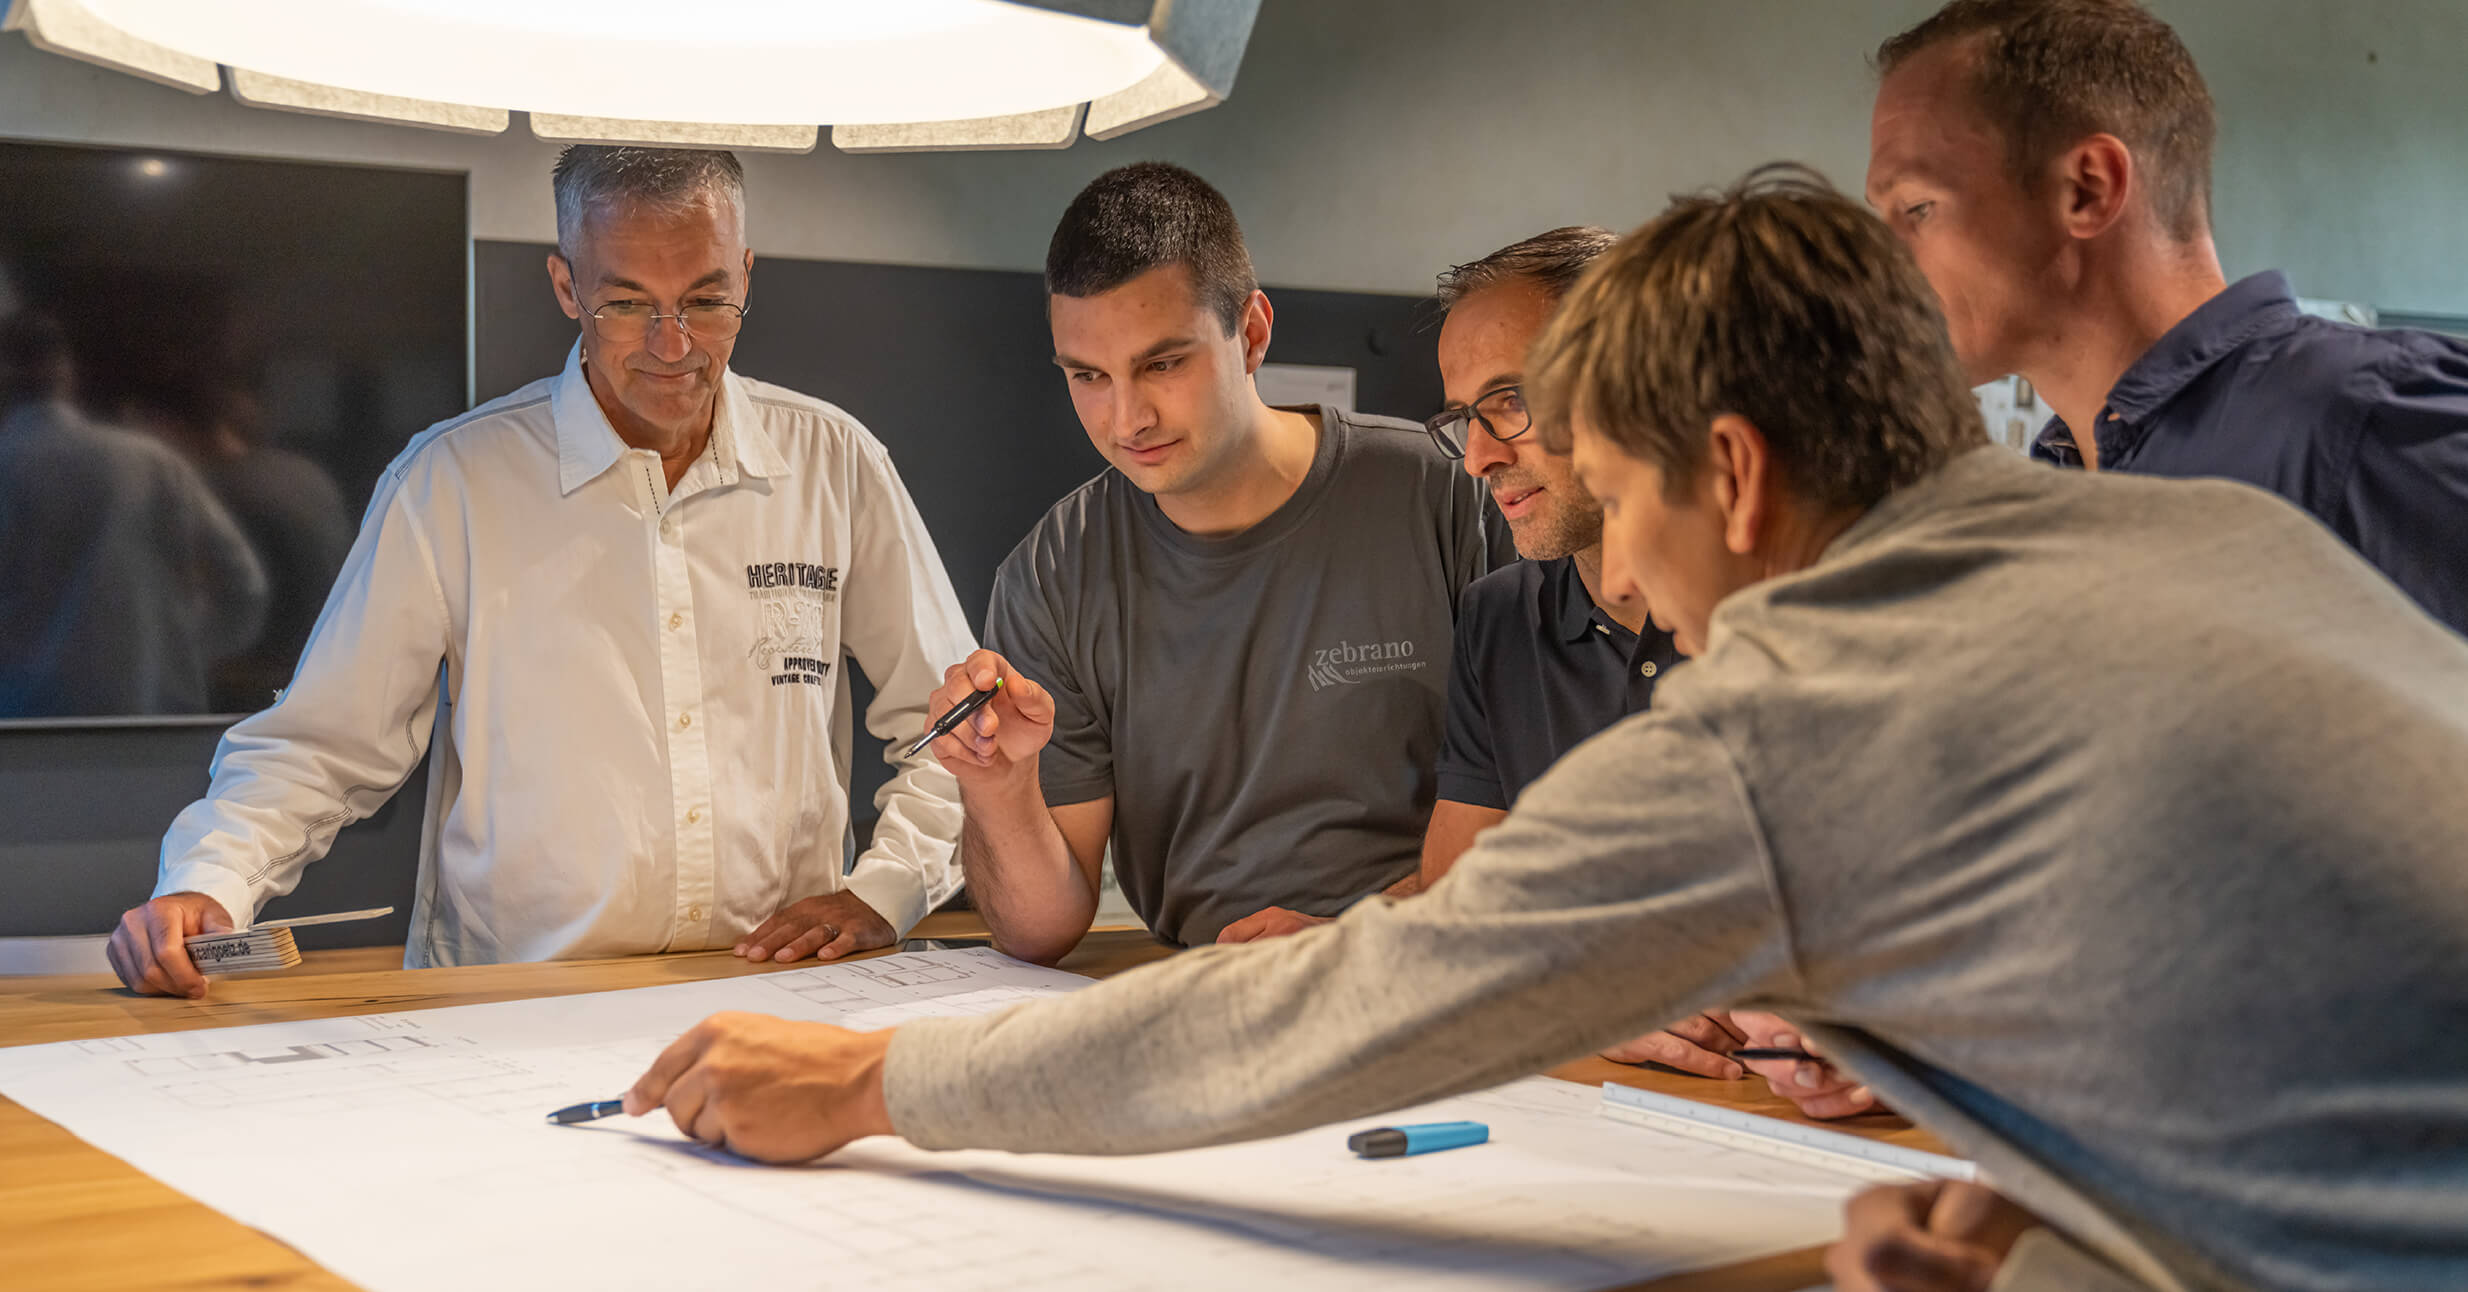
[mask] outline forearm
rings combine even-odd
[[[886,1101],[900,1133],[925,1147],[1109,1153],[1149,1152],[1270,1135],[1446,1096],[1532,1072],[1654,1028],[1671,1018],[1736,999],[1785,999],[1797,985],[1788,943],[1759,859],[1763,849],[1722,751],[1682,733],[1646,729],[1589,757],[1587,773],[1557,772],[1529,793],[1518,818],[1489,833],[1447,881],[1410,902],[1361,902],[1335,923],[1263,943],[1197,949],[1084,990],[986,1018],[921,1020],[901,1030],[886,1065]]]
[[[402,504],[397,477],[383,479],[368,522],[281,699],[229,728],[217,748],[208,795],[180,813],[164,836],[159,894],[191,889],[214,896],[245,922],[258,899],[290,891],[302,867],[323,854],[338,830],[379,807],[427,753],[439,696],[440,667],[449,654],[448,599],[416,519]]]
[[[1506,813],[1499,809],[1443,798],[1436,803],[1426,831],[1417,881],[1418,889],[1428,889],[1444,877],[1484,830],[1504,819]]]
[[[295,714],[313,712],[315,705],[291,697],[233,727],[219,745],[207,795],[184,808],[169,826],[162,841],[156,895],[193,890],[216,898],[243,925],[263,901],[290,891],[307,864],[324,855],[338,831],[380,807],[426,752],[434,702],[417,706],[405,717],[378,725],[377,739],[357,738],[293,720]]]
[[[1461,1093],[1543,1069],[1647,1028],[1677,1007],[1654,989],[1673,980],[1575,967],[1564,976],[1541,969],[1573,949],[1553,942],[1560,930],[1527,926],[1483,936],[1456,919],[1400,919],[1446,898],[1435,893],[1405,904],[1368,903],[1332,925],[1253,945],[1198,948],[1089,989],[988,1019],[919,1020],[901,1028],[886,1067],[886,1100],[898,1132],[924,1147],[1112,1154],[1163,1151],[1279,1134]]]
[[[963,818],[958,851],[973,905],[988,927],[999,951],[1033,963],[1052,964],[1068,954],[1093,924],[1097,896],[1043,800],[1032,763],[1021,776],[990,784],[962,787]]]

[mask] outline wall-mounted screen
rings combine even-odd
[[[419,429],[463,410],[469,396],[467,181],[461,174],[0,141],[0,720],[220,714],[260,709],[288,679],[383,467]]]

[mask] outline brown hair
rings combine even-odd
[[[1935,297],[1909,254],[1881,221],[1804,166],[1781,164],[1760,168],[1720,195],[1683,197],[1600,259],[1571,292],[1531,352],[1526,389],[1548,449],[1567,451],[1571,418],[1580,418],[1624,453],[1658,467],[1674,496],[1694,481],[1714,418],[1727,413],[1745,417],[1766,437],[1784,481],[1800,497],[1830,507],[1863,507],[1926,476],[1959,452],[1987,442],[1981,415],[1953,353]]]
[[[1955,0],[1921,23],[1881,44],[1874,58],[1881,74],[1888,74],[1919,53],[1956,40],[1976,40],[1979,48],[1970,66],[1972,94],[2007,146],[2009,168],[2026,190],[2036,187],[2040,169],[2050,158],[2091,134],[2110,133],[2131,150],[2154,212],[2173,236],[2187,242],[2208,232],[2216,119],[2212,99],[2193,59],[2173,30],[2134,0]]]
[[[1588,267],[1617,242],[1617,235],[1596,226],[1565,226],[1519,241],[1469,263],[1453,266],[1439,275],[1433,300],[1443,314],[1472,294],[1507,280],[1533,281],[1554,302],[1563,297]]]

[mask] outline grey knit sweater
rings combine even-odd
[[[2441,628],[2300,511],[2245,486],[2061,474],[1988,448],[1875,506],[1810,569],[1733,595],[1715,613],[1707,652],[1666,679],[1655,706],[1573,751],[1427,895],[1362,904],[1337,923],[1281,941],[1194,951],[1070,996],[990,1017],[904,1025],[890,1050],[886,1097],[899,1132],[921,1146],[1128,1154],[1269,1135],[1440,1097],[1539,1070],[1704,1007],[1751,1004],[1800,1019],[1883,1097],[1950,1141],[2071,1243],[2035,1242],[2006,1285],[2078,1286],[2085,1250],[2153,1287],[2468,1287],[2468,642]]]

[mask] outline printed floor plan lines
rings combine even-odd
[[[682,1137],[664,1112],[553,1127],[550,1110],[622,1094],[669,1042],[713,1012],[747,1010],[856,1027],[995,1011],[1086,987],[1087,980],[972,947],[615,992],[0,1049],[0,1092],[168,1185],[271,1235],[370,1292],[583,1286],[662,1289],[772,1283],[828,1254],[833,1287],[920,1283],[967,1292],[1140,1292],[1168,1279],[1179,1289],[1305,1292],[1324,1287],[1453,1292],[1597,1288],[1820,1242],[1837,1231],[1840,1205],[1861,1180],[1599,1117],[1597,1092],[1544,1078],[1256,1143],[1123,1158],[921,1151],[892,1138],[866,1138],[821,1163],[787,1169],[758,1166]],[[1483,1147],[1384,1162],[1361,1162],[1343,1147],[1349,1131],[1396,1121],[1486,1121],[1493,1139]],[[419,1217],[419,1242],[404,1242],[403,1217]]]

